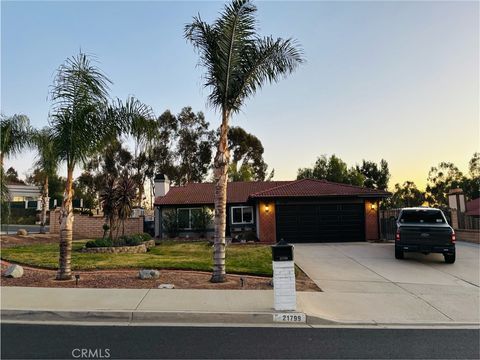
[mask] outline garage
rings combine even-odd
[[[341,242],[365,241],[365,223],[364,204],[363,203],[321,204],[278,204],[276,207],[277,241],[283,239],[288,242],[295,243]]]

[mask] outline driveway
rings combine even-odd
[[[319,315],[339,321],[396,322],[452,322],[480,323],[480,246],[476,244],[457,242],[457,260],[455,264],[444,264],[443,255],[433,254],[426,256],[422,254],[406,254],[406,260],[395,260],[394,255],[394,243],[355,243],[295,244],[295,263],[322,289],[324,293],[303,293],[299,297],[302,306]]]

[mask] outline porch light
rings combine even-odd
[[[268,213],[269,213],[269,206],[267,203],[265,206],[265,212]]]
[[[371,206],[371,210],[375,210],[376,208],[376,203],[372,203]]]

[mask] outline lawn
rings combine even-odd
[[[212,271],[212,247],[206,242],[180,242],[168,241],[156,246],[146,253],[140,254],[106,254],[82,253],[78,251],[84,246],[86,240],[73,242],[72,265],[72,270],[152,268],[157,269],[173,269],[207,271]],[[272,276],[271,257],[271,246],[265,245],[236,244],[227,246],[226,265],[227,273],[258,275]],[[35,244],[37,245],[20,246],[1,249],[1,259],[27,265],[51,269],[57,269],[58,263],[58,244]]]

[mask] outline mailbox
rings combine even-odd
[[[289,244],[282,239],[281,239],[278,243],[272,246],[272,259],[274,262],[281,261],[293,261],[293,250],[294,246],[290,244]]]

